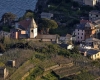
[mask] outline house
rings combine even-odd
[[[92,37],[95,37],[96,32],[96,28],[94,24],[90,22],[87,22],[85,25],[85,39]]]
[[[98,33],[100,33],[100,19],[96,20],[92,23],[94,24],[96,28],[96,32],[95,37],[98,38]]]
[[[100,40],[95,38],[90,38],[86,39],[84,42],[83,40],[81,44],[80,44],[79,48],[84,49],[95,49],[99,50],[100,48]]]
[[[75,40],[76,42],[80,42],[84,40],[85,40],[85,24],[90,21],[82,19],[81,21],[80,19],[80,23],[76,25],[75,31],[73,33],[74,38],[75,36]]]
[[[95,24],[94,26],[93,23],[87,20],[82,20],[84,19],[80,20],[80,24],[77,24],[76,27],[75,32],[74,30],[73,35],[75,35],[76,42],[81,42],[86,39],[92,37],[94,37],[96,32]]]
[[[37,25],[34,19],[32,19],[34,18],[30,19],[29,18],[18,22],[15,24],[15,28],[10,30],[11,36],[11,38],[15,39],[28,38],[36,38],[38,33],[37,29]]]
[[[84,43],[81,43],[79,46],[79,48],[86,49],[92,49],[92,46]]]
[[[50,19],[54,16],[53,15],[52,13],[42,12],[41,14],[41,18],[45,18]]]
[[[84,0],[84,3],[85,5],[94,6],[97,4],[97,0]]]
[[[88,50],[85,52],[86,56],[87,56],[93,60],[100,59],[100,51],[99,50],[91,49],[89,50]]]
[[[96,49],[89,49],[79,48],[79,52],[83,55],[93,60],[100,59],[100,51]]]
[[[100,49],[100,40],[95,38],[89,38],[85,40],[85,44],[89,45],[90,46],[95,49]]]
[[[76,42],[80,42],[84,40],[85,38],[85,24],[78,24],[75,30],[75,32]]]
[[[6,68],[4,67],[0,67],[0,80],[1,80],[5,79],[8,75],[8,72]]]
[[[79,3],[84,4],[84,0],[72,0],[78,2]]]
[[[0,32],[0,38],[4,38],[2,37],[6,38],[10,38],[10,33],[9,32],[1,31]]]
[[[72,43],[72,35],[68,34],[65,36],[60,36],[59,41],[59,42],[67,44],[68,43]]]
[[[90,21],[94,21],[100,19],[100,11],[97,10],[93,10],[89,12],[89,19]]]
[[[49,35],[39,35],[35,38],[38,39],[42,41],[47,41],[56,42],[58,38],[58,35],[51,35],[47,34]]]
[[[95,6],[96,5],[98,0],[72,0],[84,5]]]
[[[7,60],[7,65],[13,67],[15,67],[15,60],[9,60],[8,62]]]

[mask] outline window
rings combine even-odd
[[[82,34],[83,36],[83,33]]]
[[[79,38],[79,37],[78,36],[78,38]]]
[[[99,56],[99,54],[96,55]]]
[[[98,15],[95,16],[98,17]]]
[[[33,30],[30,31],[33,33]]]
[[[78,34],[79,36],[79,33]]]
[[[82,40],[82,37],[81,38]]]

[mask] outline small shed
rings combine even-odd
[[[8,72],[6,68],[4,67],[0,67],[0,80],[1,80],[5,79],[8,75]]]
[[[50,19],[54,16],[53,15],[52,13],[42,12],[41,14],[41,18],[45,18]]]
[[[15,60],[8,60],[7,63],[8,66],[15,67]]]

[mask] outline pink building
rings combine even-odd
[[[77,25],[75,31],[74,32],[76,40],[76,42],[80,42],[84,40],[85,40],[87,33],[86,35],[86,30],[87,24],[92,24],[90,21],[86,20],[80,20],[80,24]],[[88,25],[88,27],[91,27],[91,25]]]
[[[76,29],[75,29],[76,41],[79,42],[83,41],[85,38],[85,32],[84,28],[85,24],[78,24]]]

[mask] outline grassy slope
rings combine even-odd
[[[31,63],[29,60],[27,61],[21,66],[11,75],[9,79],[12,80],[20,80],[26,72],[27,72],[32,68],[35,66],[32,64]]]

